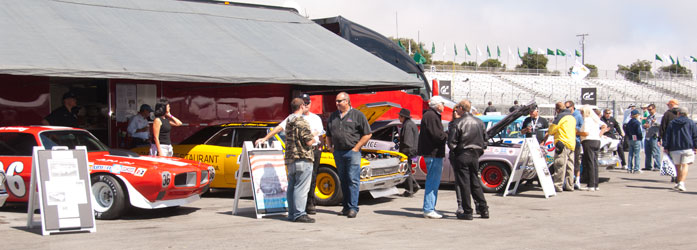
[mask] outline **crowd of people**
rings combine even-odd
[[[617,149],[622,168],[633,174],[663,168],[660,146],[675,166],[675,190],[686,191],[685,182],[689,165],[693,162],[697,148],[697,125],[688,117],[689,111],[676,100],[670,100],[661,121],[657,121],[655,104],[647,104],[638,109],[632,104],[625,110],[622,125],[615,119],[611,109],[600,110],[585,106],[577,110],[573,101],[555,103],[555,118],[550,122],[540,116],[538,108],[533,108],[523,122],[521,132],[527,137],[535,137],[541,144],[553,135],[555,148],[554,161],[550,168],[556,192],[568,192],[576,190],[599,191],[598,154],[601,136],[624,140]],[[334,157],[343,196],[342,209],[338,214],[350,218],[357,217],[360,177],[361,147],[367,143],[372,134],[368,120],[362,112],[352,108],[349,93],[341,92],[335,98],[337,110],[329,116],[326,132],[319,116],[310,112],[311,98],[306,94],[291,101],[291,114],[263,138],[258,139],[255,144],[263,143],[279,132],[286,131],[286,145],[285,158],[288,169],[288,189],[289,221],[310,223],[315,222],[307,215],[316,213],[314,199],[315,180],[319,164],[321,136],[325,135],[324,144]],[[400,152],[408,157],[410,167],[413,157],[420,156],[424,158],[427,171],[422,209],[424,218],[438,219],[443,217],[435,210],[446,147],[450,150],[449,158],[455,177],[458,208],[456,214],[458,219],[472,220],[474,211],[483,218],[489,218],[488,206],[480,184],[477,161],[487,147],[484,123],[474,115],[471,103],[467,100],[460,101],[454,107],[452,120],[446,134],[441,117],[445,109],[445,99],[435,95],[428,102],[429,107],[422,115],[420,131],[411,119],[411,112],[407,109],[400,110],[399,119],[403,125],[399,134]],[[153,110],[148,104],[141,105],[139,112],[130,121],[127,129],[134,146],[150,145],[150,155],[173,156],[170,134],[172,126],[181,126],[182,122],[170,113],[170,105],[166,99],[160,99]],[[43,124],[74,126],[77,97],[68,91],[63,97],[63,105],[44,118]],[[412,197],[420,187],[409,171],[404,197]],[[587,181],[586,188],[580,185],[582,167]],[[644,168],[640,167],[640,150],[645,152]],[[148,120],[151,112],[155,116],[151,131]],[[484,113],[496,111],[490,101]],[[508,111],[512,112],[521,107],[516,101]],[[624,149],[628,149],[628,160],[624,156]]]

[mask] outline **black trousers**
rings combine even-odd
[[[314,153],[314,158],[313,167],[310,186],[306,206],[306,211],[309,210],[315,210],[315,199],[316,179],[318,170],[320,163],[321,154],[321,150],[319,148],[315,148]]]
[[[576,144],[575,143],[575,148],[573,153],[574,155],[574,175],[576,176],[580,176],[581,166],[580,151],[581,153],[581,142],[580,144],[578,140]],[[574,180],[575,177],[571,179]]]
[[[472,214],[473,210],[472,205],[472,198],[474,199],[480,211],[486,211],[488,208],[481,186],[478,174],[479,158],[479,154],[473,150],[465,150],[464,152],[456,154],[454,161],[453,170],[456,177],[456,183],[461,192],[462,201],[460,205],[463,209],[465,214]]]
[[[407,166],[408,166],[407,177],[406,181],[407,187],[406,191],[411,194],[415,193],[415,189],[417,190],[420,188],[413,175],[411,165],[412,167],[412,157],[408,157]]]
[[[462,206],[462,191],[459,185],[458,186],[459,181],[458,181],[460,177],[454,172],[453,173],[454,175],[456,196],[456,200],[458,207],[456,213],[462,213],[464,210]],[[453,168],[453,172],[456,164],[457,163],[455,159],[455,154],[450,154],[449,159],[451,166]],[[475,201],[475,205],[477,205],[476,203]]]
[[[624,143],[621,141],[618,146],[616,151],[619,157],[620,157],[622,167],[627,165],[624,152]]]
[[[584,170],[587,174],[588,179],[588,187],[593,188],[598,187],[599,180],[598,171],[598,152],[600,148],[600,140],[582,140],[583,154],[583,166]]]

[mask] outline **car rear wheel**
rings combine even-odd
[[[126,199],[126,195],[122,186],[116,179],[115,177],[108,175],[97,175],[92,177],[92,187],[93,207],[95,213],[95,218],[108,220],[111,219],[118,219],[126,210],[127,206]]]
[[[483,191],[489,193],[493,193],[498,192],[504,189],[509,177],[508,168],[504,164],[496,162],[480,162],[480,168],[481,184]]]
[[[332,167],[325,166],[321,166],[318,170],[316,182],[315,195],[315,200],[317,205],[330,206],[339,204],[342,199],[342,194],[340,186],[340,182],[336,170]]]

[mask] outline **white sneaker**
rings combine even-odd
[[[599,191],[599,187],[595,187],[595,191]]]
[[[680,191],[684,191],[682,192],[686,191],[686,189],[684,183],[679,183],[677,189]]]
[[[438,212],[433,211],[426,213],[425,211],[424,216],[425,218],[434,219],[438,219],[442,218],[442,215],[437,213]]]
[[[679,190],[678,189],[680,185],[681,184],[677,184],[671,189],[675,190]]]
[[[620,168],[624,170],[628,169],[627,165],[624,165]]]

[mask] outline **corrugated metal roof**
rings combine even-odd
[[[70,77],[138,79],[169,81],[241,83],[270,83],[337,86],[393,86],[416,87],[423,85],[420,81],[292,11],[275,9],[163,0],[2,0],[0,4],[0,74]]]

